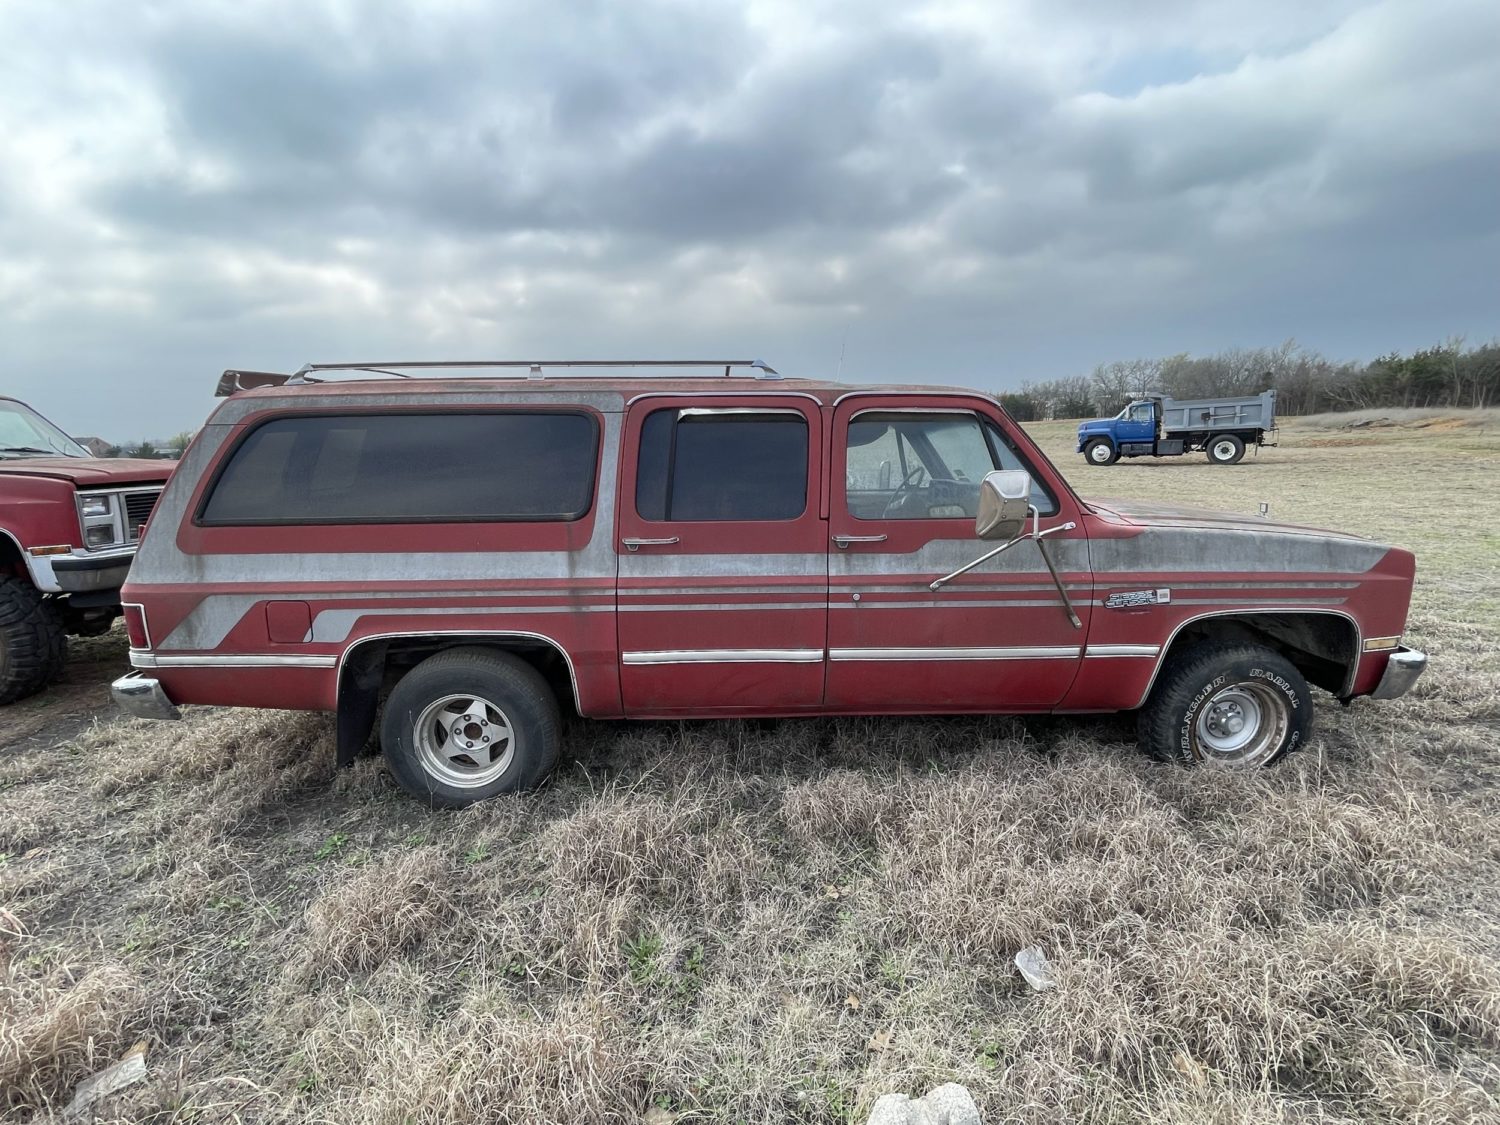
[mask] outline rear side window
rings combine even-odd
[[[809,430],[805,417],[796,411],[665,409],[650,413],[642,426],[636,488],[637,511],[643,519],[662,522],[749,521],[784,521],[799,518],[807,508]]]
[[[199,522],[206,525],[556,521],[577,520],[591,507],[599,436],[594,417],[579,413],[512,412],[508,413],[388,414],[286,417],[257,426],[237,447],[219,475],[201,511]]]

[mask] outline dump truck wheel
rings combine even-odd
[[[1115,463],[1119,456],[1112,443],[1108,439],[1096,438],[1085,444],[1084,453],[1087,463],[1094,466],[1106,466]]]
[[[1243,440],[1234,435],[1219,435],[1210,439],[1207,448],[1207,456],[1212,463],[1227,465],[1236,463],[1244,457],[1245,447]]]

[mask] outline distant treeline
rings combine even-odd
[[[1023,384],[1021,390],[998,395],[1012,416],[1021,421],[1113,415],[1133,398],[1158,392],[1179,399],[1250,395],[1275,388],[1278,414],[1293,415],[1383,407],[1479,407],[1500,404],[1500,341],[1466,349],[1460,340],[1407,355],[1393,353],[1368,362],[1336,362],[1289,341],[1275,348],[1234,349],[1198,358],[1184,353],[1164,358],[1118,361],[1096,367],[1091,374]]]

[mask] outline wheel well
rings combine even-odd
[[[476,648],[509,653],[526,661],[544,677],[561,707],[577,711],[578,699],[575,676],[564,650],[549,638],[526,634],[424,634],[368,638],[356,641],[345,653],[340,667],[337,691],[338,724],[337,747],[339,765],[350,765],[369,738],[380,701],[407,672],[433,654],[457,648]]]
[[[29,578],[30,573],[18,543],[8,532],[0,530],[0,575],[11,575]]]
[[[1359,632],[1354,622],[1343,614],[1327,613],[1287,612],[1219,615],[1194,620],[1182,627],[1172,640],[1162,662],[1204,641],[1234,640],[1264,645],[1284,655],[1309,682],[1336,695],[1345,693],[1359,654]]]

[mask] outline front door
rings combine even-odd
[[[979,482],[991,470],[1025,468],[1038,483],[1032,494],[1044,529],[1078,518],[1072,497],[1042,472],[1033,451],[1006,428],[1012,424],[984,400],[934,395],[914,410],[909,397],[863,395],[844,399],[835,410],[832,438],[829,657],[826,698],[830,709],[873,711],[1019,711],[1045,709],[1062,700],[1078,670],[1088,623],[1091,583],[1082,529],[1048,537],[1049,549],[1085,628],[1074,629],[1035,543],[1021,543],[933,592],[928,585],[997,545],[974,538]]]
[[[819,709],[822,703],[827,616],[827,523],[822,513],[823,416],[816,401],[796,395],[696,396],[648,396],[630,405],[626,419],[619,510],[618,631],[624,711],[633,717],[679,713],[788,714]]]
[[[1155,424],[1154,405],[1150,401],[1131,404],[1124,417],[1115,427],[1115,433],[1119,443],[1152,443],[1155,439]]]

